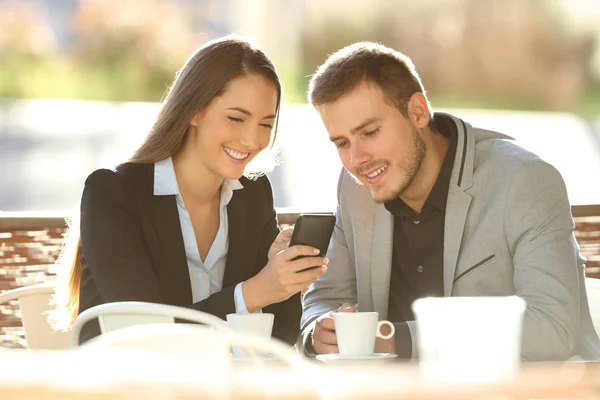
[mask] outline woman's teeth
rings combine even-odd
[[[234,150],[225,146],[223,146],[224,151],[230,156],[235,159],[240,160],[242,160],[248,157],[250,153],[245,153]]]
[[[381,173],[386,169],[387,169],[388,165],[384,165],[372,173],[367,175],[368,178],[373,178],[377,176]]]

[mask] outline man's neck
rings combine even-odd
[[[420,214],[424,204],[432,190],[439,175],[444,160],[447,153],[450,141],[449,138],[427,127],[423,132],[422,136],[426,147],[426,152],[418,172],[408,188],[404,191],[400,197],[415,213]]]

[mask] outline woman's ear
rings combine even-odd
[[[203,114],[202,111],[198,111],[192,118],[190,122],[190,125],[196,127],[198,126]]]

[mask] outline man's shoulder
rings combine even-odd
[[[476,140],[475,141],[475,166],[476,170],[483,166],[496,169],[495,173],[500,173],[517,172],[528,165],[540,162],[544,162],[538,155],[522,147],[506,136],[493,136],[491,131],[474,128]]]
[[[522,147],[510,140],[494,138],[490,138],[476,142],[474,173],[475,186],[489,193],[498,193],[498,190],[504,191],[513,186],[518,182],[525,181],[534,186],[547,185],[564,185],[562,176],[556,168],[536,154]]]

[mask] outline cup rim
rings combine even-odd
[[[489,307],[496,306],[493,312],[506,313],[511,313],[515,312],[520,313],[524,312],[526,308],[526,301],[519,296],[513,295],[511,296],[459,296],[437,297],[431,297],[419,298],[412,303],[411,308],[416,315],[434,310],[437,312],[477,312],[483,310],[489,310]]]
[[[379,314],[378,312],[374,311],[358,311],[354,312],[332,312],[332,313],[334,316],[339,315],[365,315],[369,314],[370,315],[375,314]]]
[[[246,313],[248,314],[240,313],[228,313],[230,314],[226,314],[226,318],[229,318],[230,316],[234,318],[246,318],[250,316],[252,317],[261,316],[265,316],[269,317],[274,318],[274,314],[272,313]]]

